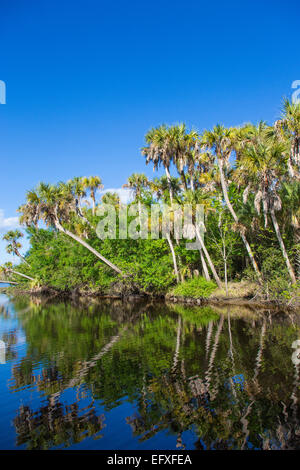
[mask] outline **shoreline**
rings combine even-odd
[[[190,307],[210,305],[221,306],[236,306],[254,308],[282,309],[300,313],[300,302],[290,304],[286,302],[275,299],[271,300],[263,299],[255,299],[255,296],[251,298],[239,297],[216,297],[212,296],[207,298],[199,297],[199,298],[176,296],[169,294],[130,293],[124,294],[103,293],[96,291],[80,291],[80,289],[68,290],[60,290],[55,288],[43,287],[36,289],[26,290],[13,287],[0,287],[0,292],[8,295],[37,297],[44,298],[48,300],[73,300],[92,299],[102,299],[121,300],[130,302],[139,301],[152,301],[163,302],[167,304],[181,304]]]

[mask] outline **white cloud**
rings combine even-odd
[[[6,218],[3,209],[0,209],[0,232],[5,232],[5,231],[19,227],[19,218],[17,217],[10,217]]]

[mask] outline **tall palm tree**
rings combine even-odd
[[[147,176],[144,174],[137,173],[133,173],[128,179],[126,184],[123,185],[123,188],[127,188],[131,190],[133,192],[134,200],[137,201],[139,209],[139,213],[141,216],[141,211],[142,195],[144,190],[149,186],[149,182]]]
[[[185,190],[188,190],[188,185],[187,176],[190,184],[190,189],[194,190],[194,175],[195,163],[200,152],[199,139],[198,133],[194,130],[188,131],[184,123],[176,126],[171,126],[170,131],[174,150],[173,161],[181,178]]]
[[[93,206],[92,212],[94,216],[95,214],[96,206],[95,197],[96,191],[99,189],[103,189],[102,179],[98,176],[91,176],[89,177],[83,177],[82,179],[82,183],[84,188],[90,191],[90,196],[92,200]]]
[[[29,264],[23,256],[21,255],[19,250],[22,248],[22,244],[18,241],[25,235],[23,233],[18,230],[13,231],[12,229],[11,231],[9,231],[3,236],[3,240],[9,242],[7,246],[6,245],[6,250],[8,254],[13,254],[20,258],[23,261],[29,266]]]
[[[300,103],[292,103],[286,98],[283,103],[282,116],[278,121],[276,121],[274,126],[277,134],[281,139],[289,141],[289,149],[288,168],[290,177],[300,180]]]
[[[21,206],[20,211],[23,215],[20,220],[28,226],[35,222],[42,220],[47,226],[51,226],[65,234],[86,248],[117,273],[123,274],[119,268],[107,259],[79,236],[65,228],[64,224],[70,224],[73,217],[76,217],[76,209],[74,201],[74,195],[70,192],[66,192],[66,187],[62,187],[61,185],[56,186],[40,183],[36,191],[31,191],[29,199],[25,205]],[[33,214],[33,218],[30,219],[29,214]],[[32,206],[34,200],[34,209]],[[32,196],[35,192],[35,197]],[[27,211],[27,205],[29,206]]]
[[[245,228],[241,226],[237,215],[230,201],[228,193],[227,182],[225,176],[225,172],[229,165],[229,158],[232,152],[233,148],[234,131],[231,129],[227,129],[221,125],[216,125],[212,131],[205,131],[203,135],[202,142],[203,146],[214,151],[217,160],[220,177],[220,180],[224,199],[233,218],[239,230],[240,235],[242,239],[253,267],[261,283],[261,274],[248,241],[245,234]]]
[[[222,288],[222,284],[207,249],[203,238],[197,223],[194,223],[195,227],[196,237],[200,246],[200,251],[201,260],[204,272],[206,279],[209,279],[209,276],[206,263],[204,259],[203,252],[205,256],[214,278],[219,288]],[[195,207],[195,204],[199,204],[203,205],[207,207],[208,201],[208,194],[204,194],[199,190],[193,192],[188,190],[184,195],[184,202],[186,202],[194,207]]]
[[[149,187],[152,192],[156,196],[158,200],[163,199],[165,203],[170,203],[169,183],[166,176],[163,175],[159,178],[153,178],[153,180],[149,182]],[[179,178],[172,176],[170,182],[174,199],[178,202],[180,201],[180,196],[182,189],[182,185],[180,182]]]
[[[295,254],[294,264],[296,268],[297,276],[300,280],[300,181],[296,180],[292,181],[282,181],[280,195],[283,204],[284,210],[281,215],[281,220],[282,219],[285,226],[291,227],[293,231],[293,235]]]
[[[73,196],[75,211],[77,216],[82,220],[83,224],[94,228],[88,219],[84,215],[82,209],[80,199],[86,194],[82,184],[80,181],[80,178],[74,178],[73,180],[69,180],[67,183],[63,182],[59,182],[58,185],[59,190],[62,196],[64,195],[69,196]],[[88,238],[86,234],[85,238]]]
[[[81,210],[81,201],[83,197],[86,197],[86,188],[84,184],[83,179],[82,177],[75,177],[70,180],[69,180],[67,184],[70,184],[72,188],[73,192],[78,204],[79,209]]]
[[[185,124],[180,124],[171,126],[162,125],[156,128],[151,129],[146,135],[145,140],[148,145],[142,149],[142,153],[146,158],[147,165],[151,160],[156,170],[161,164],[164,166],[169,186],[170,200],[173,204],[173,192],[171,182],[170,167],[172,163],[176,166],[178,172],[185,190],[188,190],[187,177],[185,171],[187,172],[192,190],[194,189],[194,167],[199,155],[201,151],[199,143],[199,134],[194,130],[188,131]]]
[[[174,148],[171,136],[170,128],[166,125],[162,125],[156,128],[152,128],[145,136],[145,140],[148,145],[142,149],[142,153],[146,158],[146,164],[148,164],[151,160],[155,171],[161,164],[165,169],[166,175],[169,187],[169,191],[171,204],[173,204],[173,192],[171,184],[170,166],[174,157]]]
[[[267,227],[268,221],[268,215],[270,215],[279,244],[292,282],[296,284],[296,277],[287,253],[275,212],[281,210],[282,204],[278,192],[280,188],[281,179],[285,172],[286,159],[284,155],[285,146],[281,143],[270,139],[264,143],[254,144],[246,146],[238,163],[236,178],[248,182],[244,195],[244,202],[246,202],[249,189],[255,193],[254,205],[258,214],[262,205],[265,227]]]
[[[101,201],[101,202],[108,205],[112,205],[116,207],[118,207],[120,204],[120,198],[117,192],[107,192],[102,196]]]
[[[167,185],[166,184],[166,180],[164,176],[159,179],[155,178],[153,182],[149,182],[149,185],[154,194],[155,193],[158,200],[162,200],[165,204],[169,202],[169,198],[168,193],[166,190]],[[181,282],[180,281],[180,277],[179,272],[176,255],[171,235],[167,229],[166,232],[166,238],[168,242],[170,249],[173,261],[174,271],[176,278],[177,283]],[[178,183],[177,179],[172,177],[171,182],[174,189],[178,188]],[[172,216],[172,213],[167,215]]]

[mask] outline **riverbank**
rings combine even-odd
[[[280,308],[300,312],[300,297],[282,299],[278,298],[274,299],[265,298],[255,284],[242,282],[235,284],[234,289],[231,285],[229,292],[231,295],[226,296],[224,291],[220,289],[215,289],[213,293],[206,297],[202,296],[175,295],[171,293],[159,294],[143,292],[139,291],[136,287],[126,288],[118,286],[105,293],[98,289],[84,288],[80,288],[65,290],[47,286],[37,287],[30,289],[24,289],[23,287],[15,286],[0,288],[0,292],[15,296],[20,296],[24,295],[39,298],[44,298],[48,300],[63,300],[98,299],[116,299],[130,301],[146,300],[161,301],[170,304],[180,304],[188,306],[201,306],[205,305],[220,306],[236,306],[254,308],[265,308],[276,309]]]

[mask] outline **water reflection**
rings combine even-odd
[[[298,314],[234,308],[189,307],[151,303],[124,303],[120,301],[87,301],[81,304],[53,303],[21,298],[0,309],[0,337],[8,349],[6,359],[12,367],[7,390],[12,404],[15,438],[15,446],[29,449],[74,448],[80,443],[82,448],[119,448],[120,436],[126,434],[126,449],[151,447],[151,442],[168,442],[168,448],[225,449],[300,449],[299,382],[299,366],[300,322]],[[26,348],[19,349],[20,335],[26,338]],[[32,400],[29,390],[35,392],[38,398]],[[129,410],[124,419],[124,409]],[[4,325],[11,325],[8,331]],[[91,444],[91,437],[97,444]],[[119,414],[112,414],[115,409]]]

